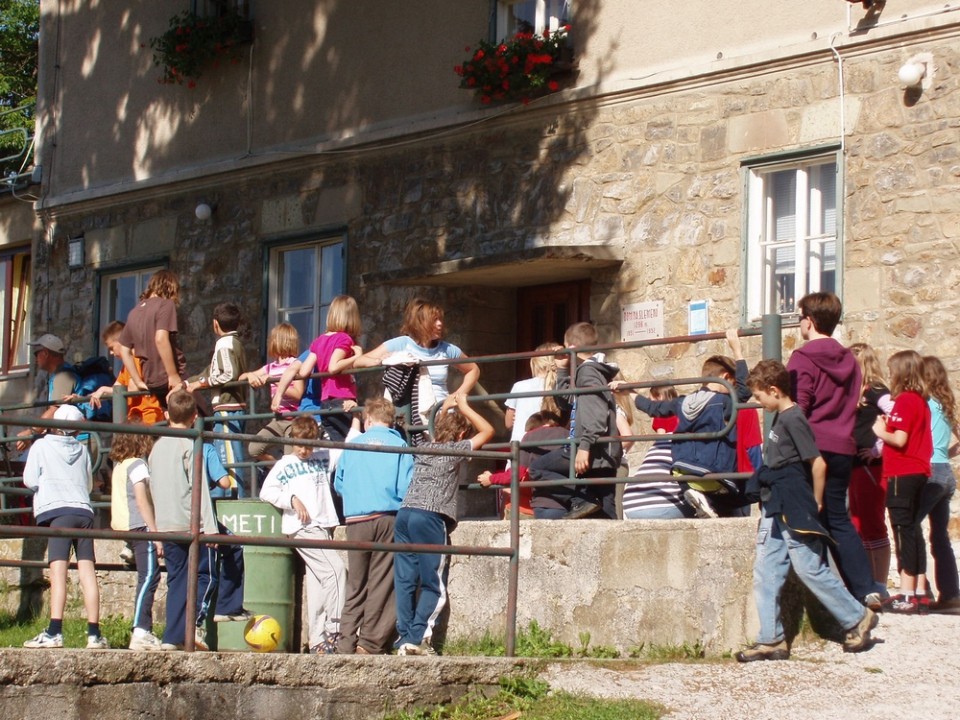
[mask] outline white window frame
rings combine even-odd
[[[270,329],[280,322],[289,321],[291,313],[312,312],[312,317],[307,330],[308,337],[303,336],[304,329],[299,326],[301,351],[305,350],[314,339],[325,331],[327,310],[333,298],[344,292],[346,277],[346,237],[342,232],[315,238],[272,244],[267,247],[266,265],[268,269],[267,290],[267,320],[264,337],[268,335]],[[287,252],[313,249],[315,253],[313,260],[314,291],[308,304],[285,306],[283,297],[284,259]],[[338,267],[324,267],[324,253],[336,253],[338,248],[339,252]]]
[[[496,17],[495,40],[501,40],[513,36],[517,31],[516,23],[511,23],[511,5],[527,4],[533,6],[534,12],[533,28],[535,33],[540,34],[547,28],[552,32],[556,31],[564,23],[571,22],[571,0],[498,0],[496,8]]]
[[[0,254],[0,322],[2,326],[0,333],[0,376],[9,376],[26,374],[29,370],[30,358],[28,343],[31,339],[32,321],[30,309],[32,287],[31,254],[29,246],[22,248],[6,250]]]
[[[99,324],[95,346],[95,354],[105,354],[101,346],[100,334],[107,325],[116,320],[125,323],[130,311],[137,305],[140,296],[148,285],[151,278],[157,271],[168,268],[164,262],[155,264],[130,266],[103,271],[99,275]],[[117,282],[125,279],[133,279],[135,283],[133,301],[128,307],[118,306],[113,300],[117,297],[114,288]],[[122,362],[117,358],[113,358],[114,371],[118,373],[122,367]]]
[[[842,168],[840,152],[829,150],[778,160],[761,160],[745,163],[746,212],[743,273],[744,303],[744,320],[748,323],[758,322],[764,314],[780,314],[789,318],[796,315],[796,302],[806,294],[823,290],[821,280],[829,246],[833,244],[834,291],[841,296],[843,256],[842,229]],[[795,172],[794,214],[795,230],[793,238],[776,239],[775,214],[771,178],[782,171]],[[793,249],[794,258],[792,302],[782,307],[777,306],[776,269],[772,254],[777,249]],[[823,226],[821,208],[825,198],[812,177],[831,163],[835,172],[834,231],[828,233]]]

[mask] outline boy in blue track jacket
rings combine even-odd
[[[348,541],[388,543],[393,542],[395,517],[411,480],[414,461],[411,454],[372,452],[347,449],[339,458],[334,487],[342,497],[346,519],[346,536]],[[352,550],[348,552],[347,596],[341,618],[341,637],[338,649],[340,653],[371,654],[390,653],[396,633],[396,608],[393,574],[393,553]],[[393,403],[384,398],[372,398],[364,404],[364,433],[357,436],[348,435],[347,442],[376,446],[407,447],[407,443],[393,427],[396,412]]]
[[[637,409],[653,417],[675,416],[680,420],[674,434],[693,433],[717,433],[725,427],[732,415],[733,401],[725,386],[717,383],[706,383],[693,393],[668,400],[655,401],[641,395],[635,396],[635,405]],[[702,476],[707,474],[736,472],[737,466],[737,436],[735,424],[725,436],[701,439],[675,440],[673,444],[673,474]],[[732,481],[705,480],[685,483],[684,497],[700,517],[719,517],[711,502],[728,495],[742,497],[738,487]],[[736,330],[728,330],[727,340],[735,356],[735,386],[738,402],[748,402],[751,394],[746,382],[748,372]],[[728,372],[721,356],[711,356],[703,363],[701,372],[704,377],[722,377]]]

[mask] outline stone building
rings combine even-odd
[[[199,369],[209,359],[211,309],[226,298],[240,303],[249,321],[248,349],[252,363],[263,358],[266,332],[285,318],[311,337],[321,329],[325,306],[339,291],[357,296],[364,316],[364,348],[397,334],[402,306],[413,295],[426,294],[446,306],[449,336],[472,355],[521,351],[562,335],[564,325],[579,318],[596,321],[606,343],[632,337],[622,312],[639,303],[660,315],[664,336],[687,335],[694,309],[705,302],[708,330],[752,326],[765,313],[782,313],[788,329],[795,322],[794,301],[810,289],[835,289],[845,302],[844,341],[868,341],[885,354],[907,347],[942,356],[952,371],[960,370],[958,266],[960,158],[960,14],[955,6],[929,0],[874,0],[871,9],[840,0],[772,4],[758,0],[693,0],[681,4],[608,0],[557,0],[390,3],[237,2],[253,23],[253,39],[233,61],[208,66],[195,84],[159,84],[149,43],[168,28],[169,15],[192,4],[43,0],[37,162],[42,170],[32,240],[32,329],[67,336],[77,357],[94,353],[100,327],[125,314],[151,271],[168,266],[182,279],[181,334],[191,367]],[[479,40],[513,33],[525,17],[537,28],[569,25],[576,70],[560,78],[560,90],[528,102],[481,103],[453,72]],[[616,353],[630,379],[690,375],[700,354],[720,348],[706,344]],[[482,386],[491,393],[507,391],[517,372],[513,363],[483,366]],[[192,2],[211,17],[233,2]],[[897,75],[905,64],[920,82],[907,88]],[[24,240],[2,225],[0,243]],[[787,330],[786,353],[797,339]]]

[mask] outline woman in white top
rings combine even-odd
[[[476,363],[465,361],[467,357],[459,347],[443,340],[445,334],[443,309],[439,305],[420,298],[415,298],[409,302],[405,309],[401,335],[386,341],[376,348],[357,358],[354,364],[355,368],[379,366],[387,356],[396,352],[406,352],[421,360],[457,359],[461,361],[450,364],[463,374],[463,380],[454,393],[450,394],[447,387],[449,365],[431,365],[426,368],[431,379],[436,401],[441,402],[443,411],[455,405],[454,394],[468,394],[478,381],[481,370]]]
[[[520,441],[525,433],[526,422],[530,416],[537,412],[548,411],[560,416],[554,397],[541,395],[530,397],[512,397],[505,400],[506,409],[504,419],[505,427],[511,430],[511,441]],[[530,357],[531,378],[516,382],[510,390],[510,394],[531,393],[538,393],[556,388],[556,367],[554,354]],[[536,352],[561,351],[563,347],[553,341],[542,344],[536,348]]]

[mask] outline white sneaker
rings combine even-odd
[[[62,634],[50,635],[44,630],[35,637],[23,643],[23,648],[63,648],[63,638]]]
[[[183,649],[183,646],[181,645],[169,643],[161,643],[158,650],[166,652],[179,651]]]
[[[101,635],[88,635],[86,647],[88,649],[109,649],[110,645],[107,639]]]
[[[698,518],[710,518],[715,519],[719,517],[715,510],[712,507],[706,495],[698,490],[688,489],[683,494],[684,500],[693,508]]]
[[[129,546],[125,546],[120,552],[119,555],[121,562],[129,567],[136,568],[136,561],[134,551]]]
[[[397,656],[408,656],[421,655],[422,651],[420,646],[410,643],[402,643],[397,650]]]
[[[140,651],[160,651],[162,644],[161,640],[151,633],[147,632],[140,634],[135,632],[132,636],[129,645],[129,650]]]
[[[209,647],[205,642],[206,630],[203,628],[197,627],[195,633],[195,650],[200,651],[209,651]]]

